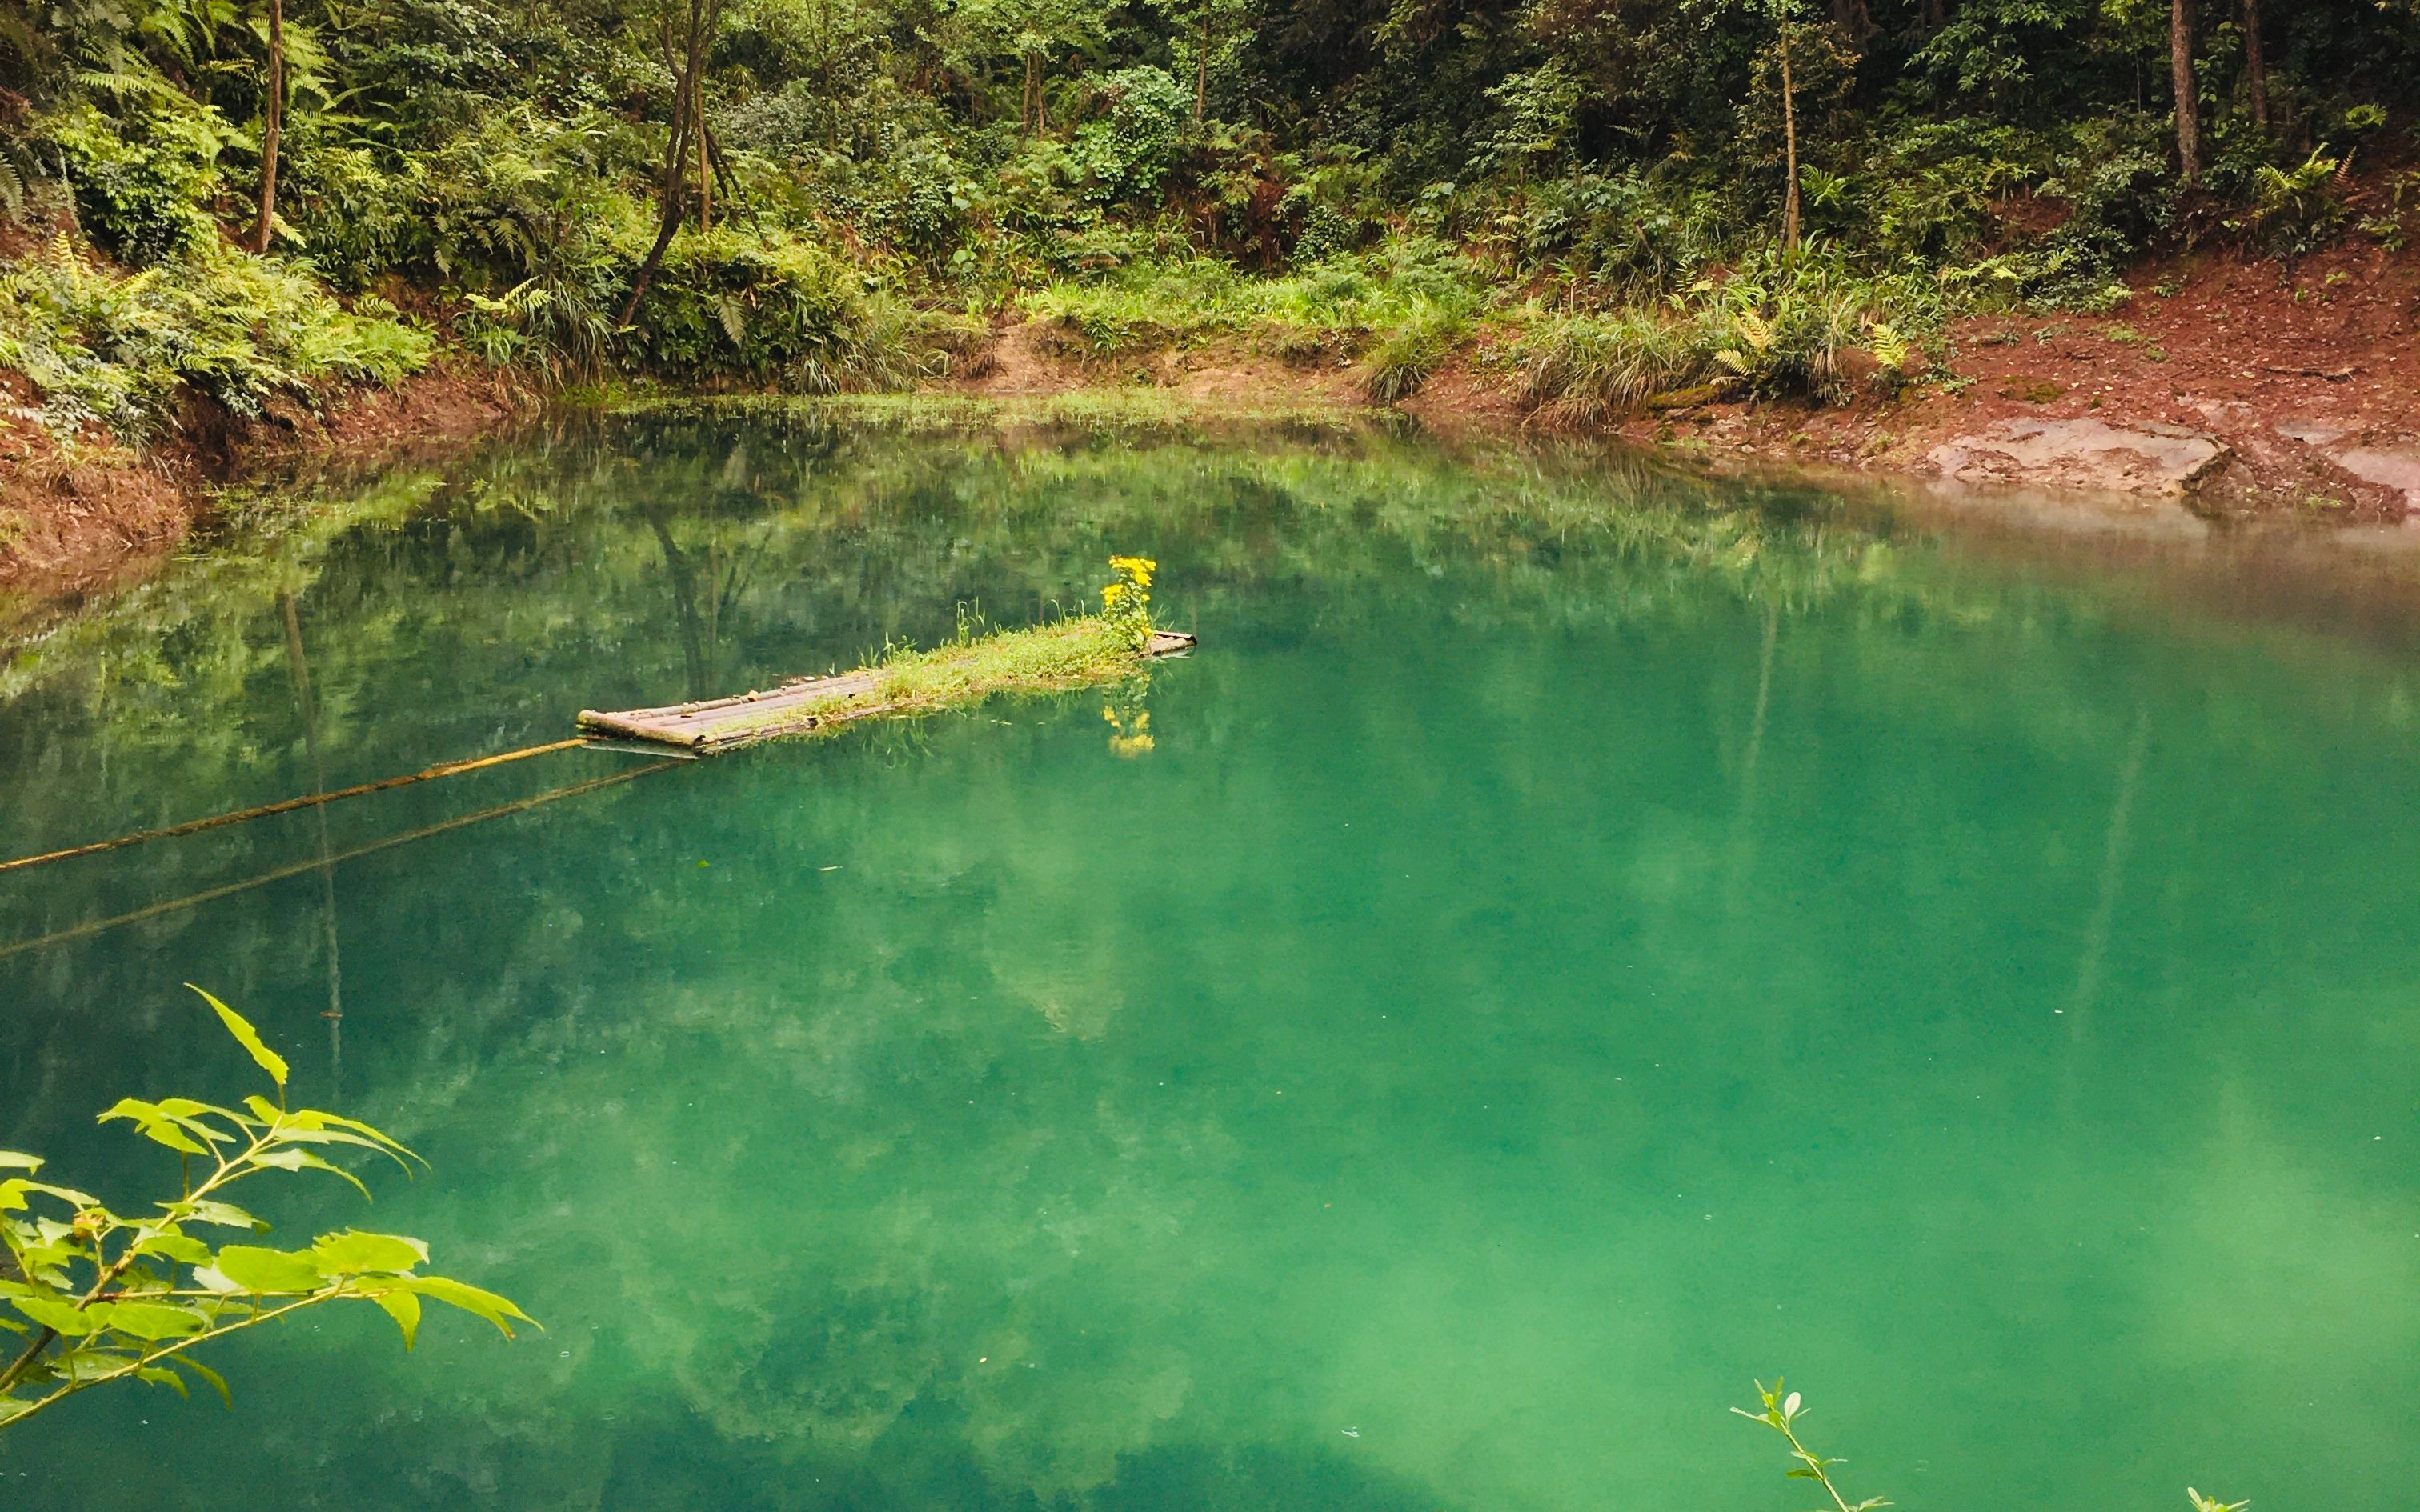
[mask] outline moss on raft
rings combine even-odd
[[[896,648],[861,671],[873,674],[870,685],[823,700],[736,715],[700,731],[702,741],[714,743],[813,717],[826,730],[869,715],[925,713],[980,701],[995,693],[1061,691],[1118,681],[1141,669],[1147,634],[1138,637],[1131,625],[1097,615],[1073,616],[1034,627],[966,637],[929,650]]]

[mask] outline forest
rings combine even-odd
[[[511,373],[535,390],[602,382],[813,393],[892,387],[981,368],[1000,325],[1038,319],[1087,357],[1225,339],[1295,363],[1352,367],[1371,398],[1402,398],[1478,332],[1529,401],[1602,413],[1695,386],[1820,401],[1910,382],[1957,315],[1993,307],[2112,311],[2146,254],[2213,244],[2289,259],[2343,240],[2399,251],[2407,232],[2420,4],[2376,0],[0,0],[0,372],[12,429],[62,448],[142,444],[202,402],[241,420],[455,362]]]

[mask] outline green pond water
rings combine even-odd
[[[1087,597],[1113,549],[1158,557],[1160,615],[1202,643],[1136,687],[1032,701],[645,773],[638,757],[578,750],[329,808],[99,856],[0,879],[0,1140],[131,1206],[174,1177],[161,1152],[91,1117],[122,1093],[240,1096],[253,1073],[178,982],[198,981],[251,1013],[295,1064],[295,1095],[375,1120],[428,1158],[429,1173],[255,1193],[287,1239],[349,1222],[427,1238],[441,1270],[509,1292],[548,1326],[509,1345],[469,1319],[433,1317],[410,1356],[379,1314],[334,1309],[219,1347],[236,1410],[121,1386],[0,1436],[0,1506],[54,1509],[1804,1509],[1773,1435],[1725,1412],[1785,1372],[1851,1490],[1917,1507],[2175,1508],[2187,1483],[2273,1511],[2404,1505],[2420,1469],[2420,601],[2389,568],[2155,525],[2104,530],[1677,476],[1585,448],[1473,446],[1308,424],[1196,432],[1132,420],[705,409],[561,424],[462,458],[286,488],[239,511],[221,548],[34,634],[0,663],[0,855],[16,855],[563,736],[573,712],[734,691],[950,633],[962,603],[1004,625]]]

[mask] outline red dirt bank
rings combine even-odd
[[[17,374],[0,372],[0,590],[47,599],[83,594],[140,573],[174,546],[209,508],[211,487],[250,469],[288,457],[339,451],[375,455],[417,440],[473,434],[489,428],[528,406],[525,395],[489,376],[440,367],[394,389],[345,394],[324,416],[284,409],[258,422],[244,423],[214,406],[189,410],[167,439],[141,452],[95,445],[71,460],[32,422],[9,413],[27,405],[29,396]]]
[[[2146,492],[2187,492],[2194,507],[2217,514],[2291,509],[2339,518],[2398,519],[2420,502],[2420,258],[2350,248],[2283,264],[2213,254],[2147,270],[2135,277],[2136,299],[2106,316],[1978,317],[1954,330],[1948,377],[1899,403],[1821,409],[1722,405],[1634,419],[1617,428],[1632,440],[1925,473],[1943,471],[1945,446],[1962,439],[1991,439],[2028,421],[2101,422],[2118,426],[2174,426],[2214,440],[2223,453],[2186,490],[2110,475],[2103,484]],[[2007,482],[2062,482],[2018,470]]]

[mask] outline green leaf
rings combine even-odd
[[[240,1293],[244,1288],[211,1266],[194,1267],[192,1277],[194,1285],[213,1292],[231,1295]]]
[[[375,1142],[380,1148],[413,1160],[421,1159],[414,1152],[370,1124],[339,1115],[318,1110],[304,1110],[298,1118],[318,1120],[330,1127],[348,1129]]]
[[[489,1321],[508,1337],[514,1336],[509,1320],[523,1321],[543,1328],[508,1299],[446,1277],[435,1276],[396,1277],[396,1285],[446,1304]]]
[[[217,1013],[229,1033],[245,1048],[256,1064],[269,1073],[282,1090],[287,1081],[289,1067],[284,1059],[267,1047],[251,1023],[210,994],[191,983],[186,983],[188,987],[197,993]]]
[[[268,1227],[247,1211],[227,1203],[206,1199],[162,1206],[178,1213],[182,1220],[225,1227],[248,1228],[257,1232],[265,1232]]]
[[[231,1393],[225,1381],[219,1373],[187,1355],[175,1356],[175,1363],[182,1368],[192,1372],[215,1389],[228,1409],[232,1409]]]
[[[22,1169],[30,1173],[39,1171],[44,1162],[40,1157],[11,1150],[0,1150],[0,1169]]]
[[[256,1095],[248,1102],[269,1118],[276,1143],[283,1145],[318,1145],[342,1144],[373,1150],[393,1160],[410,1175],[409,1160],[419,1158],[372,1128],[312,1109],[282,1114]]]
[[[41,1193],[70,1203],[79,1208],[89,1209],[101,1207],[98,1198],[80,1190],[39,1182],[24,1181],[21,1183],[24,1190]]]
[[[134,1254],[147,1256],[162,1256],[184,1264],[200,1265],[210,1263],[211,1254],[209,1247],[199,1241],[178,1233],[165,1232],[150,1236],[135,1246]]]
[[[141,1366],[134,1373],[136,1379],[149,1383],[165,1385],[175,1390],[180,1396],[190,1399],[190,1392],[182,1379],[171,1369],[156,1366]]]
[[[166,1117],[156,1104],[131,1097],[124,1098],[99,1116],[98,1121],[104,1122],[124,1119],[135,1123],[139,1133],[158,1143],[184,1153],[208,1155],[210,1151],[185,1133],[176,1121]]]
[[[18,1297],[9,1299],[11,1305],[37,1323],[50,1329],[65,1337],[81,1337],[92,1333],[100,1321],[71,1303],[56,1297]]]
[[[166,1304],[126,1300],[106,1305],[105,1324],[113,1330],[147,1342],[181,1337],[202,1332],[207,1325],[203,1318],[184,1307]]]
[[[288,1147],[270,1150],[254,1157],[255,1163],[259,1165],[293,1171],[315,1169],[336,1175],[351,1183],[367,1198],[370,1195],[365,1185],[351,1173],[307,1150]]]
[[[240,1290],[258,1293],[311,1292],[320,1288],[323,1279],[320,1268],[312,1255],[284,1252],[258,1246],[230,1245],[220,1250],[213,1269]]]
[[[428,1259],[427,1246],[417,1239],[349,1230],[318,1237],[312,1249],[323,1271],[331,1275],[379,1273],[407,1272]]]
[[[398,1324],[408,1352],[413,1349],[421,1316],[421,1305],[417,1296],[408,1291],[394,1291],[375,1294],[370,1298]]]
[[[65,1356],[62,1362],[65,1376],[71,1381],[96,1381],[115,1374],[136,1363],[136,1357],[122,1352],[86,1348],[79,1350]]]

